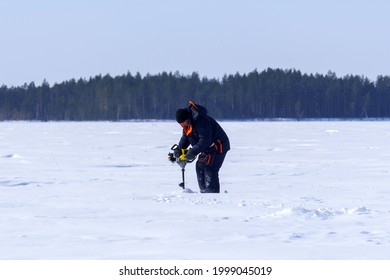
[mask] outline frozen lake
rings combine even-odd
[[[390,259],[390,122],[340,122],[220,122],[230,138],[232,148],[220,172],[221,194],[199,194],[196,181],[194,164],[186,165],[186,185],[193,193],[181,190],[177,185],[181,180],[181,169],[167,160],[167,154],[172,144],[177,143],[181,134],[181,126],[173,122],[0,122],[0,259],[329,259]]]

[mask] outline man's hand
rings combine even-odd
[[[196,156],[193,154],[191,148],[186,154],[182,154],[179,158],[180,162],[181,161],[191,162],[195,160]]]

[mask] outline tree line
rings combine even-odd
[[[226,75],[220,79],[201,77],[195,72],[190,75],[184,75],[177,72],[164,72],[154,75],[142,76],[138,73],[133,75],[129,72],[121,76],[99,75],[86,79],[70,80],[50,86],[45,80],[39,87],[32,83],[17,87],[8,87],[3,85],[0,89],[0,120],[12,120],[75,121],[94,120],[173,119],[177,108],[186,107],[190,100],[205,106],[211,115],[219,119],[254,119],[293,118],[297,119],[312,118],[390,118],[390,76],[378,76],[376,81],[371,81],[363,76],[351,75],[340,77],[330,71],[326,74],[302,74],[300,70],[267,69],[259,72],[255,70],[247,74],[237,74]]]

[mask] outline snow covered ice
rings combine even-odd
[[[361,122],[348,121],[332,122],[323,121],[297,122],[220,122],[230,138],[232,147],[220,172],[221,194],[199,194],[193,164],[186,165],[186,190],[180,190],[181,174],[180,167],[169,162],[166,157],[172,144],[177,143],[181,133],[179,124],[171,122],[0,122],[0,259],[248,259],[390,259],[390,122],[381,121]]]

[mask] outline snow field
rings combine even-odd
[[[220,172],[221,194],[200,194],[197,187],[194,164],[187,165],[185,175],[188,189],[182,190],[178,187],[181,177],[180,168],[167,161],[167,154],[172,144],[177,143],[181,134],[180,127],[173,122],[0,122],[0,222],[2,229],[0,259],[388,259],[390,255],[390,198],[389,193],[390,123],[378,121],[368,122],[291,122],[220,122],[230,137],[232,147]]]

